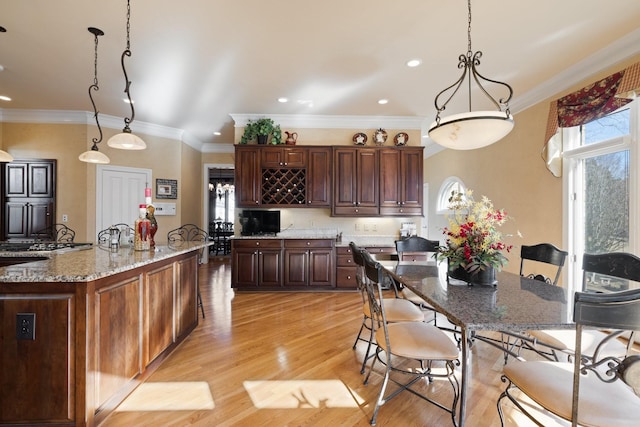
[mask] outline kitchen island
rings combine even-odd
[[[151,374],[168,355],[197,325],[198,260],[200,251],[210,243],[186,242],[176,246],[157,246],[155,251],[134,251],[129,248],[121,248],[115,251],[97,245],[79,250],[62,250],[49,253],[1,253],[2,258],[35,256],[38,261],[16,264],[0,268],[0,415],[0,425],[26,424],[30,425],[89,426],[98,425],[134,389]]]

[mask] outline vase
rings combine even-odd
[[[257,135],[257,143],[261,145],[265,145],[267,143],[268,135]]]
[[[497,284],[496,273],[496,269],[493,267],[487,267],[483,270],[479,269],[472,273],[467,272],[464,268],[459,266],[453,270],[448,270],[448,275],[449,277],[467,282],[467,284],[471,285],[475,284],[484,285],[491,285],[495,286]]]

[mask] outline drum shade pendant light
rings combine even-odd
[[[125,90],[131,110],[131,118],[124,117],[125,126],[122,132],[111,137],[107,142],[108,146],[114,148],[128,150],[142,150],[146,148],[145,142],[140,138],[132,133],[129,125],[134,121],[135,113],[133,102],[130,95],[130,88],[131,82],[129,81],[125,66],[125,56],[131,56],[130,43],[130,1],[128,0],[127,5],[126,41],[126,48],[123,52],[121,58],[121,64],[125,80]]]
[[[440,92],[435,99],[435,105],[437,112],[435,120],[430,126],[428,134],[431,139],[444,147],[461,150],[466,150],[484,147],[496,142],[504,137],[512,130],[514,123],[508,104],[513,94],[511,86],[506,83],[486,78],[477,72],[477,68],[480,64],[481,50],[473,53],[471,47],[471,0],[468,0],[468,52],[459,56],[458,68],[463,70],[459,79],[454,83]],[[467,79],[468,99],[468,112],[441,117],[441,114],[462,85]],[[486,97],[497,107],[497,111],[472,111],[471,92],[471,85],[472,79]],[[482,83],[498,84],[506,89],[507,96],[498,100],[491,96]],[[440,98],[448,96],[444,103],[440,104]]]
[[[7,152],[3,150],[0,150],[0,162],[4,163],[8,162],[12,162],[14,160],[12,156]],[[0,33],[2,32],[6,32],[6,30],[4,27],[0,26]]]
[[[97,144],[101,142],[103,138],[102,132],[98,118],[98,112],[92,96],[92,90],[99,90],[97,74],[98,44],[98,36],[104,35],[103,31],[94,27],[89,27],[88,31],[94,35],[94,77],[93,84],[89,86],[88,92],[94,111],[94,116],[99,133],[99,138],[93,138],[92,140],[93,144],[90,150],[83,153],[79,156],[79,160],[87,163],[104,164],[110,163],[110,159],[104,154],[99,152]]]

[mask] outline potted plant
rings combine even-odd
[[[495,284],[495,270],[500,271],[508,261],[503,251],[511,252],[512,246],[504,243],[502,233],[497,229],[507,221],[508,217],[504,210],[494,209],[492,202],[484,195],[481,201],[474,201],[471,190],[467,190],[466,194],[453,192],[449,199],[450,207],[454,212],[449,218],[449,227],[444,228],[443,232],[447,237],[446,243],[438,248],[437,259],[448,261],[448,276],[470,283]]]
[[[249,120],[244,130],[240,143],[242,144],[246,144],[250,141],[256,139],[259,144],[266,144],[269,136],[272,135],[270,143],[276,145],[282,143],[282,137],[280,125],[276,125],[271,118],[261,118],[255,121]]]

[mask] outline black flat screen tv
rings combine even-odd
[[[240,216],[240,221],[242,228],[241,235],[249,236],[254,235],[275,235],[281,231],[280,226],[280,210],[244,210]]]

